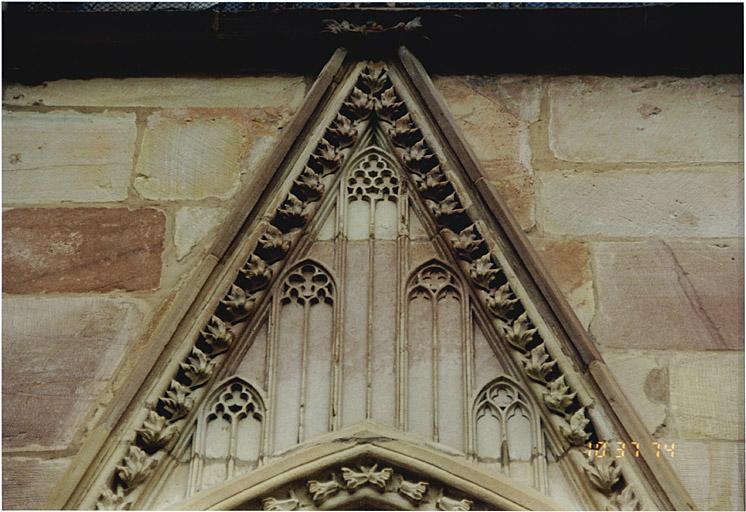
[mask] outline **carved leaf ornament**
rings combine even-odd
[[[320,178],[338,172],[361,131],[363,122],[374,117],[390,137],[400,161],[409,173],[422,202],[427,205],[443,239],[463,266],[463,272],[482,292],[483,306],[491,315],[506,344],[523,361],[523,371],[542,390],[539,394],[548,412],[555,416],[560,434],[570,446],[581,446],[593,435],[594,429],[583,405],[564,378],[563,373],[498,263],[498,252],[491,249],[449,179],[443,163],[429,146],[383,68],[371,65],[364,69],[343,105],[294,181],[291,190],[279,204],[252,252],[228,288],[219,306],[202,328],[193,349],[180,365],[179,370],[161,396],[155,409],[148,413],[120,464],[96,503],[99,508],[126,508],[133,491],[147,478],[164,446],[178,435],[177,423],[189,415],[195,404],[194,391],[209,382],[221,355],[230,350],[236,338],[235,327],[252,315],[274,281],[278,269],[310,221],[326,192]],[[343,481],[348,488],[364,485],[385,486],[391,474],[374,466],[343,470],[341,481],[308,481],[308,490],[315,501],[322,501],[340,491]],[[586,472],[593,485],[604,491],[613,489],[608,506],[626,509],[639,505],[632,490],[626,485],[620,473],[605,467],[595,466]],[[327,300],[329,284],[311,278],[313,291],[300,283],[283,292],[296,300]],[[425,481],[398,486],[403,496],[415,501],[428,489]],[[469,510],[472,504],[469,500],[455,500],[444,496],[437,501],[440,510]],[[435,293],[448,289],[448,285],[433,273],[419,290]],[[264,504],[270,509],[295,506],[293,501],[285,502],[269,499]],[[390,177],[382,176],[378,187],[396,187]],[[352,30],[348,27],[331,24],[330,31]],[[610,484],[611,475],[619,480]]]
[[[304,503],[303,493],[304,489],[296,487],[290,489],[290,498],[277,498],[272,496],[261,499],[263,510],[291,510],[333,507],[338,501],[329,501],[333,498],[351,496],[365,488],[373,490],[381,495],[391,497],[397,495],[406,499],[412,507],[424,510],[429,509],[467,511],[472,510],[475,500],[453,498],[445,494],[461,493],[427,481],[411,481],[393,468],[384,466],[379,469],[379,464],[358,464],[352,467],[342,467],[331,472],[328,480],[307,480],[303,486],[314,504]]]

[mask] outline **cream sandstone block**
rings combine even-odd
[[[742,186],[742,173],[740,169],[680,171],[676,170],[652,171],[637,170],[611,171],[602,173],[563,171],[537,172],[537,223],[548,233],[560,235],[616,237],[741,237],[743,229],[740,193]]]
[[[182,107],[214,107],[243,108],[271,107],[298,108],[303,100],[305,89],[304,76],[251,76],[236,78],[137,78],[115,79],[103,78],[88,80],[56,80],[36,86],[26,86],[19,84],[10,84],[5,90],[2,101],[7,105],[25,105],[126,107],[130,106],[175,108]]]
[[[592,162],[738,162],[743,160],[742,143],[743,78],[734,74],[693,78],[649,77],[610,78],[591,76],[552,78],[549,84],[550,116],[549,137],[551,151],[561,160]]]
[[[671,360],[669,368],[670,376],[671,412],[679,437],[686,439],[715,439],[744,441],[744,405],[743,400],[744,378],[744,362],[742,353],[710,353],[694,352],[689,354],[679,354]]]
[[[69,111],[35,112],[14,112],[4,111],[3,116],[3,204],[36,204],[62,202],[87,202],[120,201],[126,199],[135,148],[136,133],[135,114],[118,112],[82,113]]]

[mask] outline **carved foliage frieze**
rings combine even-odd
[[[452,510],[469,511],[475,508],[484,509],[483,505],[459,491],[442,486],[439,482],[430,481],[407,474],[386,465],[361,461],[359,463],[324,472],[324,479],[319,478],[295,482],[281,492],[287,497],[268,496],[259,500],[264,510],[318,510],[345,504],[357,497],[365,499],[365,492],[371,492],[382,501],[392,504],[397,508],[403,507],[420,510]]]

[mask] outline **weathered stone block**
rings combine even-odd
[[[674,171],[660,172],[638,171],[617,171],[601,173],[571,172],[537,172],[537,222],[547,233],[586,236],[631,237],[685,236],[690,237],[717,237],[740,236],[743,230],[742,207],[740,196],[742,186],[742,173],[736,169],[712,171]]]
[[[696,504],[702,510],[744,510],[744,444],[740,442],[700,442],[683,439],[665,439],[660,441],[670,447],[675,444],[674,456],[667,459]]]
[[[66,111],[57,111],[46,113],[24,112],[3,112],[3,200],[5,204],[33,204],[65,201],[84,202],[119,201],[126,198],[131,175],[137,130],[134,114],[114,112],[98,113],[82,113]]]
[[[533,175],[525,168],[519,165],[506,165],[499,162],[487,162],[482,167],[496,187],[498,192],[522,228],[527,232],[535,226],[535,200]]]
[[[201,199],[210,197],[229,198],[238,188],[243,174],[253,173],[256,169],[258,161],[269,152],[280,131],[290,118],[290,111],[282,109],[235,111],[200,109],[191,109],[183,111],[158,112],[149,117],[136,167],[138,173],[133,186],[143,198],[168,200]]]
[[[528,124],[538,119],[541,80],[534,77],[507,77],[501,78],[468,76],[466,77],[439,77],[434,80],[435,85],[444,96],[453,115],[478,158],[482,161],[498,160],[505,162],[518,162],[525,167],[530,167],[531,154],[528,139]]]
[[[298,108],[302,102],[305,91],[304,76],[254,76],[235,78],[138,78],[114,79],[103,78],[88,80],[60,80],[48,82],[38,86],[26,86],[18,84],[10,84],[6,87],[2,101],[8,105],[96,106],[177,107],[217,107],[242,108],[271,107]]]
[[[6,297],[3,301],[3,387],[3,447],[11,447],[64,449],[74,445],[91,406],[102,392],[130,345],[143,327],[143,304],[133,300],[79,297],[50,298],[28,297]]]
[[[3,509],[23,510],[44,508],[45,504],[56,484],[62,477],[70,462],[70,458],[63,458],[47,459],[28,457],[3,456],[3,472],[2,476],[3,488]]]
[[[226,210],[219,208],[195,207],[183,207],[177,211],[175,219],[175,225],[174,240],[177,260],[181,260],[193,250],[197,245],[201,243],[214,228],[220,224],[227,214]]]
[[[669,399],[669,382],[667,361],[665,354],[648,351],[605,349],[602,354],[606,362],[628,400],[637,413],[649,432],[657,435],[665,427],[666,419],[666,411]]]
[[[550,146],[557,158],[572,161],[601,162],[733,162],[742,161],[743,79],[735,74],[692,78],[651,77],[639,78],[570,77],[552,78],[549,87],[550,109]]]
[[[611,347],[680,350],[743,349],[743,285],[742,242],[738,240],[702,241],[661,241],[592,243],[597,295],[597,312],[590,328],[600,344]]]
[[[573,240],[554,240],[532,237],[531,241],[571,306],[582,323],[587,327],[593,317],[595,306],[593,291],[593,276],[590,261],[590,253],[586,243]]]
[[[8,293],[68,292],[101,292],[115,290],[148,290],[157,288],[159,284],[165,227],[165,216],[161,211],[150,208],[131,210],[124,208],[54,208],[50,209],[14,209],[6,211],[3,216],[3,292]]]
[[[701,353],[679,354],[672,358],[669,364],[671,403],[671,412],[678,437],[690,439],[701,439],[744,440],[744,362],[742,353],[721,353]]]

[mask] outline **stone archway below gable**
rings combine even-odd
[[[489,473],[473,464],[425,445],[402,433],[369,422],[320,438],[316,442],[282,456],[246,475],[201,492],[182,502],[174,505],[173,509],[249,510],[253,509],[278,510],[333,510],[346,509],[411,510],[558,510],[560,506],[535,490],[515,483],[505,476]]]

